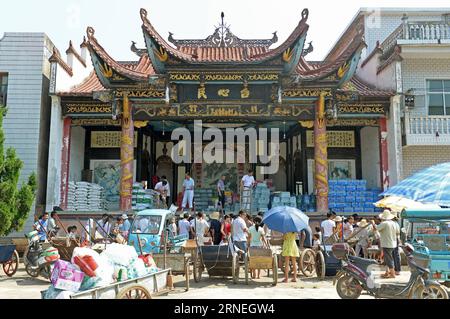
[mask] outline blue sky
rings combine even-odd
[[[167,39],[168,31],[174,32],[174,38],[204,38],[212,33],[219,21],[221,11],[225,12],[225,21],[231,25],[231,32],[242,38],[271,38],[273,32],[278,30],[279,44],[290,34],[301,18],[301,12],[304,7],[309,9],[308,23],[310,27],[307,41],[313,41],[314,52],[307,57],[313,60],[322,59],[354,16],[360,7],[418,7],[422,6],[433,7],[450,7],[450,1],[432,0],[428,1],[418,0],[344,0],[338,1],[280,0],[276,1],[238,0],[158,0],[39,0],[3,1],[0,11],[0,38],[4,32],[17,32],[21,31],[46,32],[62,53],[67,49],[69,40],[73,40],[76,45],[80,44],[88,26],[94,27],[97,39],[116,60],[133,60],[137,58],[129,49],[132,40],[136,41],[140,47],[144,47],[139,12],[140,7],[146,8],[149,14],[149,19],[163,37]]]

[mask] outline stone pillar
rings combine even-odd
[[[317,197],[317,212],[324,213],[328,212],[328,172],[327,149],[326,121],[325,104],[325,93],[322,93],[316,103],[314,127],[314,148],[315,170],[314,180]]]
[[[381,183],[383,191],[387,190],[389,186],[389,167],[388,163],[389,159],[388,157],[387,128],[387,122],[386,118],[379,118],[379,137],[380,161]]]
[[[71,117],[66,117],[63,121],[63,136],[61,156],[61,172],[60,195],[60,206],[63,210],[67,209],[69,182],[70,153],[71,126]]]
[[[120,211],[130,211],[132,208],[132,195],[133,173],[134,147],[134,126],[133,124],[131,106],[126,92],[123,97],[123,109],[121,123],[122,130],[121,133],[121,146],[120,150],[121,168],[120,193]]]

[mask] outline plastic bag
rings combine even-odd
[[[111,284],[114,280],[113,275],[114,277],[114,264],[112,263],[106,258],[101,255],[100,256],[98,262],[98,267],[95,272],[97,278],[98,276],[99,280],[98,283],[97,281],[95,287],[98,287],[107,285]]]
[[[156,263],[153,258],[151,254],[147,254],[143,255],[140,255],[138,258],[143,260],[145,266],[148,267],[157,267]]]
[[[126,267],[130,265],[130,264],[133,259],[137,259],[138,256],[135,249],[131,246],[118,244],[113,242],[112,244],[108,245],[105,250],[100,254],[107,258],[111,262],[115,264],[121,265]]]
[[[93,256],[86,255],[86,256],[79,257],[81,256],[74,256],[73,259],[74,263],[79,266],[82,271],[88,276],[90,277],[94,277],[96,276],[95,272],[98,267],[98,263],[95,260]]]
[[[100,261],[100,256],[95,250],[85,247],[76,247],[73,251],[71,262],[79,266],[81,270],[89,276],[92,277],[96,276],[96,270],[98,269]]]
[[[53,285],[50,285],[50,287],[44,291],[43,290],[42,299],[55,299],[58,294],[64,290],[58,289],[53,287]]]
[[[86,276],[84,277],[79,290],[82,291],[88,290],[94,288],[101,280],[101,278],[99,277],[92,277]]]
[[[142,259],[136,258],[131,261],[131,262],[128,268],[128,279],[132,279],[144,276],[149,273],[149,268],[145,267],[145,265]]]

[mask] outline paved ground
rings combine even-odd
[[[272,278],[267,277],[263,271],[260,279],[252,279],[249,285],[245,285],[242,272],[240,283],[234,285],[231,279],[217,278],[209,278],[207,274],[204,274],[200,282],[196,283],[191,278],[190,285],[190,289],[187,293],[184,288],[185,282],[183,276],[174,276],[174,283],[175,289],[166,296],[158,297],[165,299],[228,299],[232,298],[253,299],[269,299],[273,298],[290,299],[339,299],[335,288],[332,283],[332,278],[320,281],[316,278],[306,278],[301,276],[298,282],[294,283],[283,283],[279,282],[277,286],[271,286]],[[41,290],[47,289],[50,283],[42,278],[32,278],[27,275],[23,268],[23,263],[14,277],[9,278],[0,272],[0,298],[15,299],[39,299]],[[399,281],[407,281],[409,274],[408,272],[404,272]],[[362,295],[360,298],[364,299],[373,298],[367,295]],[[279,273],[279,281],[283,280],[281,272]]]

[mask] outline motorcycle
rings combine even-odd
[[[54,247],[50,247],[46,249],[43,248],[42,244],[39,240],[38,231],[33,231],[26,235],[28,242],[28,246],[23,256],[26,273],[32,277],[36,277],[41,276],[47,279],[50,279],[51,275],[52,266],[59,258],[58,250]]]
[[[336,287],[338,295],[343,299],[357,299],[364,290],[376,298],[407,299],[448,299],[447,291],[436,281],[428,279],[430,274],[429,270],[418,265],[413,256],[414,249],[412,245],[408,244],[402,247],[406,255],[411,274],[408,283],[375,283],[371,269],[381,265],[375,260],[362,258],[350,255],[350,247],[346,244],[334,244],[332,250],[334,255],[341,260],[342,265],[341,269],[334,278],[333,283]]]

